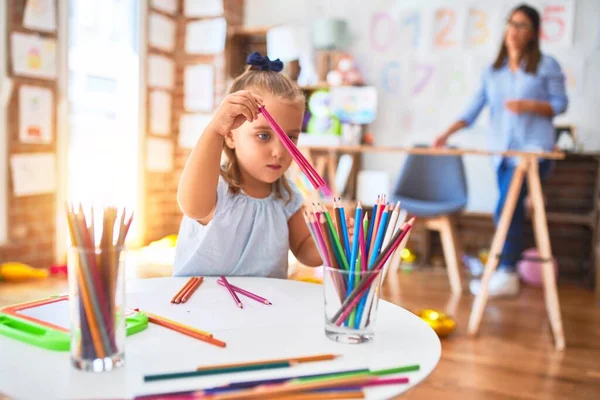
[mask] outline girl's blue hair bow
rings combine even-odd
[[[283,62],[278,59],[272,61],[266,56],[263,57],[259,52],[255,51],[247,57],[246,63],[249,65],[258,67],[262,71],[271,71],[278,72],[282,71],[283,67]]]

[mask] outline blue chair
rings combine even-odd
[[[424,222],[426,228],[440,232],[443,249],[452,292],[457,294],[462,292],[459,266],[462,258],[462,247],[459,242],[452,219],[452,215],[463,210],[468,201],[466,178],[462,157],[458,155],[446,155],[440,156],[416,154],[409,154],[392,193],[393,200],[402,202],[400,207]],[[425,146],[415,146],[420,148]]]

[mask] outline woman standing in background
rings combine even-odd
[[[472,125],[486,104],[490,107],[490,126],[488,140],[491,150],[551,151],[554,146],[554,129],[552,121],[555,116],[566,111],[568,102],[565,90],[563,73],[556,59],[541,53],[539,44],[540,26],[540,15],[535,9],[527,5],[520,5],[511,12],[507,23],[503,42],[495,61],[483,71],[480,87],[466,111],[458,121],[453,124],[435,140],[434,147],[443,147],[450,136],[461,129]],[[489,295],[494,296],[519,294],[519,279],[516,273],[516,262],[520,259],[522,250],[522,234],[525,215],[524,201],[527,193],[525,182],[519,195],[503,249],[498,269],[490,280]],[[498,223],[518,159],[497,156],[494,160],[499,191],[499,198],[493,220]],[[539,167],[540,174],[543,179],[550,173],[552,163],[548,160],[541,160]],[[476,295],[480,290],[481,280],[473,280],[470,285],[471,292]]]

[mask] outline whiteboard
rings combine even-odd
[[[491,63],[499,48],[506,19],[510,10],[523,2],[514,0],[487,2],[468,0],[374,0],[370,1],[342,0],[291,2],[284,8],[278,7],[276,0],[254,0],[246,4],[245,25],[287,24],[311,28],[312,18],[323,15],[346,19],[351,32],[350,53],[356,57],[367,83],[378,88],[377,119],[370,127],[378,146],[408,146],[418,143],[431,143],[435,137],[456,120],[467,106],[479,82],[482,69]],[[600,151],[600,116],[596,109],[600,101],[600,91],[594,89],[600,80],[600,28],[596,22],[600,16],[600,0],[534,0],[526,2],[536,7],[546,22],[542,51],[556,58],[566,73],[569,110],[554,120],[556,124],[573,124],[586,151]],[[477,212],[492,212],[497,198],[496,178],[491,158],[478,156],[466,156],[465,161],[469,192],[467,210]],[[485,133],[489,120],[486,109],[472,128],[456,134],[449,143],[460,147],[485,149],[487,145]],[[403,165],[404,156],[368,154],[364,157],[364,169],[388,171],[392,185]],[[573,10],[571,19],[568,10]]]

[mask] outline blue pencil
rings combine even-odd
[[[387,205],[382,205],[382,207],[386,207],[381,217],[381,220],[378,227],[378,230],[373,248],[371,252],[371,256],[369,262],[368,268],[371,269],[380,251],[387,226],[387,222],[389,215],[389,211]],[[366,290],[357,308],[357,314],[356,318],[354,322],[355,329],[358,329],[364,310],[367,299],[369,294],[369,290]]]
[[[375,260],[380,252],[383,240],[387,226],[387,222],[389,215],[389,211],[387,205],[385,205],[385,209],[382,215],[381,220],[379,224],[375,242],[371,254],[371,258],[370,258],[368,267],[371,269]]]
[[[342,199],[338,198],[340,202],[339,209],[343,236],[343,240],[344,248],[346,255],[347,258],[350,258],[350,248],[348,231],[345,216],[345,212],[343,207],[341,204],[341,200]],[[353,269],[353,265],[351,264],[349,269],[351,270]]]

